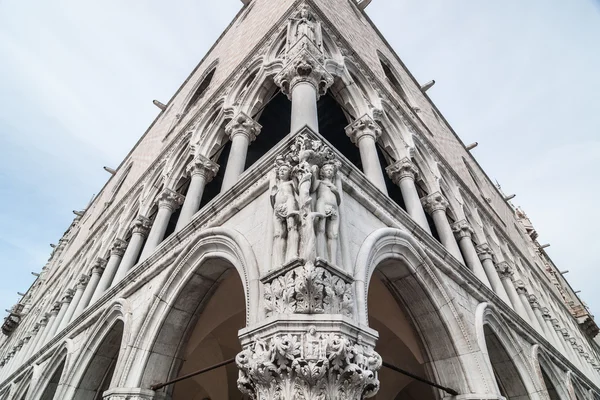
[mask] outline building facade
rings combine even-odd
[[[600,399],[600,351],[593,339],[599,331],[596,323],[537,241],[537,233],[524,212],[515,208],[484,172],[365,14],[369,0],[244,0],[241,11],[167,105],[156,102],[162,111],[89,206],[79,213],[54,249],[47,265],[4,322],[0,350],[0,399],[28,400],[273,399]],[[172,379],[216,365],[222,366],[166,386]]]

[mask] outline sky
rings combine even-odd
[[[239,0],[181,0],[174,2],[143,0],[88,2],[77,0],[0,0],[0,263],[3,273],[0,282],[0,310],[10,308],[35,279],[31,272],[39,272],[51,254],[50,242],[56,244],[73,219],[72,210],[81,210],[110,177],[102,166],[116,167],[159,113],[152,100],[167,102],[243,5]],[[493,180],[497,180],[505,193],[518,195],[512,202],[526,211],[540,235],[539,242],[552,244],[546,251],[561,270],[570,270],[566,278],[600,319],[600,292],[597,281],[600,270],[600,229],[600,186],[600,2],[593,0],[516,0],[492,1],[470,0],[374,0],[366,11],[420,83],[437,80],[428,94],[465,143],[480,142],[472,153]]]

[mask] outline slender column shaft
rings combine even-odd
[[[386,171],[394,183],[400,187],[401,192],[408,214],[427,232],[431,235],[431,231],[415,185],[415,179],[419,171],[409,158],[404,158],[393,164],[387,167]]]
[[[26,349],[26,345],[30,338],[31,337],[27,337],[20,341],[16,347],[16,351],[15,358],[13,362],[13,371],[19,368],[19,367],[22,363],[24,355]]]
[[[145,239],[144,233],[140,232],[134,232],[130,240],[127,248],[122,259],[114,278],[113,277],[112,286],[113,286],[120,282],[123,278],[135,264],[142,249]]]
[[[546,326],[546,330],[548,334],[548,339],[554,346],[557,350],[562,351],[562,347],[557,342],[557,337],[555,333],[551,315],[549,313],[549,309],[545,307],[541,308],[542,316],[544,320]]]
[[[474,232],[467,220],[462,220],[455,223],[452,227],[454,233],[458,241],[459,246],[462,251],[465,263],[469,269],[471,269],[478,279],[491,289],[492,287],[486,275],[472,240],[472,236]]]
[[[72,305],[72,302],[77,291],[73,289],[68,289],[67,294],[63,300],[63,303],[61,308],[62,316],[58,315],[61,317],[56,332],[59,332],[63,330],[69,322],[67,318]],[[64,308],[64,313],[63,311]]]
[[[548,332],[546,324],[544,320],[542,311],[539,303],[536,296],[532,294],[530,294],[528,299],[539,326],[541,328],[540,332],[548,341],[552,343],[552,339],[550,339],[550,332]]]
[[[84,274],[80,276],[79,281],[75,289],[75,293],[65,316],[64,321],[65,321],[64,326],[68,325],[72,321],[76,311],[83,296],[84,292],[89,280],[89,276]]]
[[[40,321],[38,324],[38,329],[37,333],[34,338],[34,340],[28,351],[28,353],[27,358],[31,357],[39,348],[41,345],[40,343],[44,336],[48,321],[48,318],[45,314],[44,316]]]
[[[530,305],[529,300],[529,295],[527,290],[523,282],[519,280],[515,282],[516,290],[522,303],[526,313],[529,324],[541,333],[541,328],[538,323],[537,319]]]
[[[510,299],[501,281],[493,260],[493,252],[487,243],[482,243],[476,247],[476,250],[484,271],[488,279],[492,289],[505,303],[514,308]]]
[[[376,141],[381,135],[381,129],[377,123],[368,115],[364,115],[345,128],[346,133],[354,143],[358,146],[360,154],[363,172],[372,183],[387,195],[388,194],[383,174],[376,147]]]
[[[518,294],[512,280],[513,271],[508,262],[505,261],[498,263],[496,267],[500,276],[501,281],[509,298],[514,310],[524,319],[527,321],[528,315]]]
[[[59,312],[53,324],[53,328],[49,335],[48,340],[51,340],[62,328],[63,320],[73,296],[70,289],[69,292],[65,295],[61,301],[61,304]]]
[[[260,132],[261,126],[244,113],[240,113],[228,124],[225,131],[230,137],[232,144],[225,171],[221,191],[222,193],[231,187],[237,182],[240,175],[244,172],[246,162],[248,147],[252,141],[254,141]]]
[[[25,360],[29,359],[34,352],[37,344],[41,335],[42,329],[43,328],[41,324],[37,323],[34,328],[33,333],[32,331],[32,336],[25,354],[24,359]]]
[[[310,82],[304,81],[296,84],[291,91],[292,104],[291,117],[291,132],[294,133],[300,131],[305,125],[315,132],[319,132],[317,108],[317,92],[316,87]]]
[[[101,276],[105,268],[106,262],[104,259],[98,258],[93,266],[90,278],[80,301],[74,313],[73,318],[77,318],[88,306],[93,303],[92,299]]]
[[[562,329],[558,320],[559,319],[553,318],[551,321],[556,341],[558,345],[557,347],[560,351],[562,353],[567,357],[568,357],[568,349],[563,339],[562,334]]]
[[[112,246],[107,264],[98,284],[93,297],[93,301],[97,300],[112,284],[117,271],[127,247],[127,242],[120,239],[116,239]]]
[[[172,214],[184,201],[184,197],[178,193],[166,188],[160,195],[158,201],[158,211],[140,257],[140,261],[145,260],[157,247],[163,240]]]
[[[44,335],[42,339],[39,344],[40,348],[44,346],[53,336],[53,332],[57,316],[59,312],[60,308],[60,302],[56,302],[53,307],[48,316],[48,322],[44,332]]]
[[[205,187],[214,177],[218,171],[219,167],[218,165],[202,155],[197,155],[187,168],[187,173],[191,175],[190,185],[185,198],[177,224],[175,230],[177,232],[191,221],[193,216],[200,208],[202,198]]]
[[[452,255],[460,262],[464,264],[464,260],[461,253],[446,215],[446,211],[449,205],[448,201],[445,198],[440,192],[436,192],[422,199],[421,201],[425,210],[431,214],[433,220],[441,242]]]

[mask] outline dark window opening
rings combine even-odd
[[[384,61],[380,59],[380,62],[385,75],[388,81],[401,97],[406,100],[406,95],[404,90],[400,82],[388,64]]]
[[[227,141],[219,152],[210,158],[214,161],[216,157],[216,162],[219,166],[219,169],[212,181],[206,184],[201,201],[200,208],[201,210],[203,208],[220,193],[226,168],[229,155],[231,148],[231,141],[227,140]]]
[[[345,129],[349,122],[343,109],[338,102],[334,99],[332,95],[328,93],[327,95],[321,97],[317,103],[317,107],[319,127],[320,134],[334,147],[344,155],[348,160],[362,171],[362,164],[358,147],[354,144],[346,134]]]
[[[203,97],[211,82],[214,76],[216,69],[217,68],[213,68],[204,78],[196,90],[186,107],[185,112],[186,112]]]
[[[380,147],[377,145],[377,151],[380,163],[383,173],[384,179],[389,197],[404,210],[406,211],[406,207],[403,198],[402,193],[399,186],[395,184],[385,171],[386,167],[389,165]]]
[[[167,226],[163,240],[164,240],[174,233],[181,211],[182,207],[180,206],[172,213]],[[190,177],[186,177],[181,179],[178,183],[176,187],[176,192],[184,196],[186,195],[189,189],[190,181],[191,181]]]
[[[245,170],[249,168],[287,135],[289,134],[291,122],[291,103],[283,93],[279,93],[269,102],[258,119],[258,123],[262,126],[261,132],[255,141],[249,145],[245,166]]]
[[[55,371],[40,398],[42,400],[52,400],[58,388],[58,385],[64,369],[65,363],[64,359],[59,366]]]

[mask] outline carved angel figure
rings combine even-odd
[[[293,19],[298,22],[297,23],[295,35],[298,41],[303,35],[308,37],[312,42],[316,42],[315,29],[315,24],[313,21],[308,7],[305,6],[299,11],[298,18]]]
[[[277,267],[298,256],[299,235],[298,232],[298,221],[299,209],[296,194],[296,186],[292,178],[292,168],[290,164],[279,159],[275,169],[275,175],[274,180],[271,185],[271,202],[274,212],[273,225],[274,223],[273,265]]]

